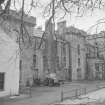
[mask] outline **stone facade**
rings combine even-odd
[[[43,42],[45,43],[45,47],[42,51],[40,48],[40,51],[43,57],[41,57],[43,62],[43,64],[39,66],[43,67],[42,68],[39,73],[44,74],[43,77],[47,73],[55,72],[57,74],[58,78],[65,80],[81,80],[85,79],[86,58],[85,41],[85,37],[86,33],[80,30],[73,27],[66,27],[66,22],[64,21],[60,23],[58,23],[58,28],[53,36],[49,36],[48,37],[51,40],[52,40],[52,43],[49,40],[49,44],[47,42],[49,39],[47,39],[47,35],[46,34]],[[53,68],[54,69],[50,68],[49,70],[49,63],[47,63],[51,60],[53,61],[51,61]],[[51,55],[49,60],[48,55]],[[49,35],[51,34],[49,33],[45,33]],[[39,34],[41,31],[40,29],[40,31]],[[56,37],[53,37],[55,36],[56,35]],[[52,45],[48,45],[50,44]],[[44,73],[41,73],[42,72]]]
[[[35,53],[38,57],[38,55],[40,56],[40,60],[39,61],[37,57],[36,61],[37,63],[35,67],[34,68],[38,66],[39,64],[38,71],[38,78],[43,79],[46,77],[46,74],[51,73],[56,73],[58,78],[61,79],[61,77],[64,81],[66,78],[70,78],[66,75],[68,75],[68,63],[69,59],[68,61],[69,57],[68,59],[69,54],[68,56],[69,53],[67,52],[68,50],[68,44],[67,42],[62,40],[59,37],[56,41],[56,39],[53,40],[52,45],[49,46],[50,43],[51,45],[50,40],[48,43],[47,34],[49,33],[46,33],[45,38],[44,36],[43,41],[41,45],[41,48],[36,50]],[[34,45],[38,48],[39,44],[40,46],[41,38],[37,36],[39,35],[39,36],[43,35],[44,31],[43,33],[42,30],[38,30],[40,29],[36,30],[32,39],[35,40],[33,41],[33,46]],[[34,41],[36,41],[39,43],[35,44],[34,44],[35,42]],[[50,69],[50,64],[52,64],[51,68]]]
[[[66,27],[66,21],[65,21],[58,23],[58,30],[59,34],[63,40],[65,40],[70,43],[70,50],[69,54],[70,52],[69,61],[69,67],[70,65],[69,69],[71,73],[71,75],[70,75],[72,80],[83,80],[85,77],[85,72],[86,58],[85,53],[86,55],[85,48],[85,39],[86,33],[84,31],[77,29],[73,27]],[[64,31],[61,31],[62,30]]]
[[[71,80],[70,75],[71,77],[70,71],[71,67],[70,69],[70,61],[71,55],[70,48],[71,50],[70,45],[70,43],[69,43],[65,40],[58,39],[57,46],[57,59],[58,59],[56,63],[57,63],[57,71],[59,76],[60,74],[60,78],[62,78],[64,80]]]
[[[97,49],[97,46],[93,44],[93,45],[89,43],[86,44],[86,50],[87,48],[86,53],[86,79],[93,80],[97,80],[95,79],[100,80],[105,79],[105,68],[104,57],[103,57],[99,54],[97,53],[99,53]]]

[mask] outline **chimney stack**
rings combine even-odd
[[[66,29],[66,21],[61,21],[63,22],[58,22],[57,25],[58,30],[59,34],[65,33],[64,32],[65,27]]]
[[[47,31],[49,31],[52,32],[50,31],[54,32],[55,28],[55,23],[54,25],[51,21],[47,20],[45,23],[45,30]]]

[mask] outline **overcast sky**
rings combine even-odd
[[[90,12],[88,15],[88,13],[82,17],[78,17],[72,16],[72,17],[71,19],[69,15],[65,17],[65,20],[67,20],[67,26],[70,26],[71,25],[76,27],[80,29],[82,29],[86,31],[93,25],[96,24],[97,20],[98,20],[105,17],[105,12],[96,10],[97,11],[95,11],[91,14]],[[37,26],[41,26],[44,27],[45,19],[42,15],[42,11],[45,5],[46,7],[47,3],[51,0],[40,0],[42,4],[40,7],[41,8],[37,8],[32,10],[31,15],[35,16],[37,19]],[[25,0],[25,10],[29,10],[29,8],[30,0]],[[102,30],[104,30],[105,26],[103,23],[98,29],[100,30],[98,32]],[[95,28],[97,27],[94,28],[88,31],[89,32],[96,32]],[[16,6],[19,7],[19,6],[20,5]],[[19,0],[21,1],[23,0]]]

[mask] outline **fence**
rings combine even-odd
[[[69,91],[65,91],[65,93],[62,89],[61,94],[61,101],[66,100],[64,99],[77,98],[81,95],[86,94],[86,88],[77,88],[79,89],[74,89]]]
[[[25,94],[30,96],[31,98],[32,96],[32,87],[26,87],[24,86],[19,89],[20,90],[19,93],[21,94]]]
[[[100,84],[102,85],[96,85],[95,88],[88,90],[89,89],[85,87],[83,88],[78,88],[68,91],[64,91],[62,86],[61,89],[62,87],[61,92],[61,101],[65,100],[66,99],[78,98],[80,95],[84,95],[91,92],[98,90],[98,89],[105,88],[105,84]]]

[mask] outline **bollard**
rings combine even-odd
[[[29,88],[29,93],[30,97],[32,97],[31,90],[31,85]]]
[[[61,90],[61,101],[63,101],[63,97],[64,93],[63,95],[63,90]]]

